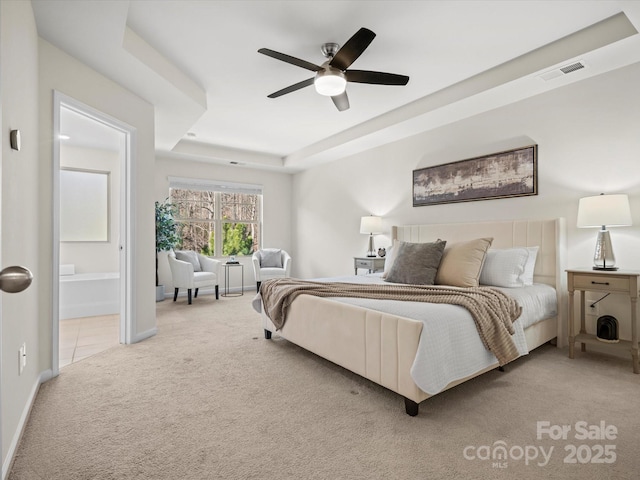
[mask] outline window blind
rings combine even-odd
[[[251,194],[262,195],[263,191],[262,185],[249,184],[228,182],[204,179],[197,179],[182,177],[176,177],[168,176],[169,187],[178,189],[204,191],[212,191],[228,193]]]

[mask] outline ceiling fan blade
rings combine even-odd
[[[340,111],[344,111],[350,108],[348,97],[346,91],[341,94],[336,96],[332,96],[331,98],[334,104],[337,108]]]
[[[272,50],[265,48],[260,48],[258,52],[271,57],[293,65],[301,67],[315,72],[320,70],[322,68],[314,64],[301,59]]]
[[[305,87],[313,84],[315,76],[311,78],[292,85],[273,93],[267,96],[269,98],[276,98],[283,95],[290,93]]]
[[[332,66],[338,68],[343,71],[347,69],[364,51],[375,38],[376,34],[370,30],[365,28],[361,28],[342,46],[329,63]]]
[[[345,75],[348,82],[373,84],[388,85],[406,85],[409,80],[408,76],[382,72],[359,70],[346,70]]]

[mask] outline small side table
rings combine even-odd
[[[243,269],[244,265],[239,263],[234,264],[230,263],[223,263],[222,265],[225,271],[225,282],[224,293],[222,293],[222,296],[227,297],[242,296],[244,288],[244,276]],[[239,267],[241,274],[241,288],[240,293],[229,293],[230,275],[230,270],[235,267]]]
[[[371,273],[384,270],[385,261],[385,257],[354,257],[354,266],[356,276],[359,268],[368,269],[368,272]]]
[[[639,355],[637,310],[638,290],[638,280],[640,276],[640,271],[610,271],[579,269],[568,269],[567,273],[569,300],[568,331],[569,341],[569,358],[574,358],[575,343],[581,343],[581,351],[586,351],[586,344],[597,345],[611,349],[615,349],[631,353],[634,374],[640,374]],[[597,335],[587,334],[585,326],[585,291],[594,291],[627,295],[631,301],[630,317],[632,340],[628,341],[621,340],[617,343],[604,343],[597,339]],[[575,330],[574,307],[574,293],[577,289],[580,293],[579,311],[580,325],[580,332],[576,334]]]

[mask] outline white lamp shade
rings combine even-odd
[[[381,217],[373,216],[365,216],[361,218],[360,231],[361,234],[378,234],[382,233],[382,228]]]
[[[613,195],[600,195],[581,198],[579,202],[577,222],[577,227],[582,228],[609,226],[607,227],[624,226],[628,226],[632,225],[628,196],[624,194],[617,194]]]

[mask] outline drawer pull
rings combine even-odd
[[[591,281],[591,284],[598,285],[607,285],[608,287],[609,283],[610,282],[603,282]]]

